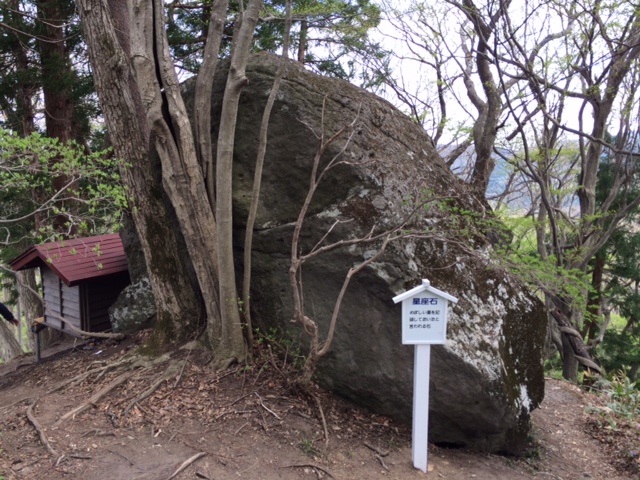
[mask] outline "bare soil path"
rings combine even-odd
[[[429,474],[415,470],[411,464],[410,432],[407,427],[370,413],[318,389],[316,393],[325,418],[324,424],[315,401],[292,394],[285,381],[286,367],[269,355],[260,357],[253,367],[211,374],[196,353],[185,352],[176,362],[177,367],[165,378],[166,365],[140,367],[119,386],[81,412],[59,420],[117,379],[123,373],[109,371],[54,390],[79,374],[113,362],[133,352],[135,345],[126,343],[69,350],[69,344],[49,352],[38,366],[27,356],[0,367],[0,480],[53,480],[64,479],[98,480],[243,479],[260,480],[291,479],[481,479],[595,479],[610,480],[639,478],[616,470],[603,444],[589,435],[585,407],[594,399],[568,383],[548,379],[544,405],[533,414],[532,446],[526,457],[518,459],[429,446]],[[48,447],[27,414],[30,406]],[[158,388],[144,398],[139,395],[158,381]]]

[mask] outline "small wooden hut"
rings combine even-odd
[[[75,336],[79,335],[59,318],[62,317],[76,328],[86,332],[99,332],[112,329],[107,312],[119,294],[130,282],[127,262],[122,243],[118,233],[54,242],[38,245],[34,245],[9,263],[14,271],[39,267],[41,273],[43,294],[45,305],[44,325]]]

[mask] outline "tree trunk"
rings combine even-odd
[[[299,41],[297,53],[297,61],[302,64],[305,64],[306,49],[308,30],[308,22],[305,20],[301,20],[300,23]]]
[[[247,352],[243,340],[236,293],[232,244],[219,244],[219,238],[224,235],[217,232],[217,225],[208,201],[201,168],[198,161],[194,139],[164,30],[164,8],[162,0],[155,0],[152,6],[140,6],[132,19],[132,55],[136,79],[144,99],[148,121],[151,126],[156,148],[161,159],[163,184],[177,216],[199,284],[207,315],[207,338],[215,353],[213,368],[223,368],[234,362],[246,362]],[[225,189],[231,189],[231,167],[221,175],[217,166],[216,183],[216,208],[220,205]],[[224,224],[233,222],[230,210],[228,214],[217,215],[217,220]],[[232,48],[237,49],[237,37]],[[232,139],[235,132],[235,123],[233,123]],[[254,28],[248,36],[251,41]],[[231,273],[225,268],[231,264]],[[218,155],[217,164],[221,161]]]
[[[154,333],[154,341],[161,346],[183,342],[193,336],[201,318],[200,298],[190,282],[188,273],[179,253],[177,231],[173,226],[162,188],[155,174],[149,151],[150,133],[141,97],[130,67],[130,40],[128,3],[123,0],[113,0],[108,5],[106,0],[78,0],[78,5],[91,61],[94,71],[94,79],[116,155],[128,163],[121,168],[121,174],[130,196],[129,204],[145,259],[157,309],[157,323]]]
[[[26,326],[30,332],[30,327],[34,320],[44,315],[43,305],[37,294],[37,288],[36,273],[35,269],[29,269],[16,272],[17,285],[20,301],[23,307],[23,314],[26,321]],[[29,342],[29,350],[33,351],[35,347],[33,333],[28,334]]]
[[[196,141],[196,152],[201,165],[206,184],[206,188],[211,208],[215,211],[215,166],[213,156],[211,132],[211,104],[213,83],[217,66],[218,54],[222,40],[228,4],[228,0],[217,0],[212,8],[202,64],[196,80],[194,114],[194,126]]]
[[[605,263],[605,259],[601,251],[595,258],[594,268],[592,274],[592,280],[591,284],[592,290],[589,294],[586,311],[587,315],[583,331],[581,332],[585,342],[595,339],[598,335],[599,325],[598,320],[600,317],[602,293],[602,284],[604,275]]]
[[[9,323],[0,318],[0,359],[6,362],[20,355],[22,352],[15,335],[15,330]]]
[[[151,274],[154,270],[155,241],[149,236],[157,234],[166,245],[167,222],[151,224],[158,216],[154,205],[147,204],[161,189],[155,184],[156,191],[141,191],[153,176],[148,168],[147,147],[152,141],[161,161],[162,185],[170,201],[186,245],[206,311],[208,343],[214,351],[213,367],[223,367],[233,362],[245,362],[247,356],[238,309],[231,237],[231,165],[237,101],[244,78],[244,68],[262,1],[252,2],[235,33],[232,48],[231,86],[225,94],[218,146],[216,181],[216,219],[208,202],[203,173],[196,152],[196,147],[165,33],[164,5],[162,1],[137,2],[131,11],[126,0],[113,0],[107,5],[106,0],[79,0],[80,11],[94,69],[97,88],[117,154],[133,165],[123,173],[133,195],[134,219]],[[167,269],[170,278],[159,275],[150,279],[166,322],[174,317],[172,333],[175,340],[185,337],[175,332],[185,314],[173,304],[185,301],[182,288],[171,287],[179,276],[174,269]],[[216,220],[222,224],[219,234]],[[117,37],[113,22],[117,22]]]
[[[573,347],[567,335],[562,334],[562,366],[563,378],[577,385],[578,377],[578,364]]]
[[[562,299],[555,298],[554,302],[558,308],[551,311],[552,315],[555,319],[561,332],[562,344],[563,374],[564,379],[577,383],[578,363],[587,369],[591,370],[599,374],[601,373],[601,369],[592,359],[585,345],[581,335],[574,326],[568,316],[570,309],[567,302],[563,302]],[[561,310],[564,306],[566,313]]]
[[[35,83],[32,79],[32,74],[30,70],[30,63],[28,53],[28,47],[16,33],[16,38],[12,45],[12,52],[15,58],[16,66],[16,73],[19,84],[19,90],[16,96],[16,111],[17,117],[13,127],[18,131],[20,136],[25,137],[29,135],[35,130],[34,125],[35,114],[34,110],[33,99],[37,90]],[[11,0],[10,5],[12,11],[9,15],[13,25],[20,25],[23,23],[21,10],[19,0]]]
[[[474,120],[473,132],[474,148],[476,157],[471,178],[471,184],[480,194],[485,195],[488,188],[491,175],[495,167],[493,151],[498,131],[498,126],[503,107],[501,99],[501,94],[492,72],[491,53],[488,42],[494,31],[497,19],[507,11],[511,0],[501,2],[497,11],[490,17],[484,18],[472,0],[463,0],[462,4],[455,2],[448,2],[461,9],[472,23],[476,37],[475,62],[485,98],[484,100],[478,95],[470,77],[471,70],[470,57],[472,52],[467,52],[467,64],[464,81],[468,97],[478,112],[478,117]]]
[[[252,0],[247,9],[240,17],[240,26],[235,29],[231,60],[222,107],[216,157],[216,217],[219,228],[219,235],[217,241],[218,251],[223,253],[220,258],[220,277],[221,325],[212,325],[208,333],[213,342],[225,342],[237,350],[246,350],[243,337],[242,328],[236,329],[235,325],[241,326],[237,292],[233,251],[232,177],[233,158],[235,131],[240,94],[247,82],[245,72],[254,32],[258,19],[258,15],[263,4],[263,0]]]
[[[39,39],[39,45],[43,83],[46,135],[50,138],[58,139],[62,144],[72,140],[72,120],[74,107],[71,86],[73,77],[70,63],[66,49],[65,25],[69,20],[69,13],[66,12],[61,0],[37,0],[38,16],[43,33]],[[68,215],[61,213],[54,218],[53,224],[54,230],[67,238],[74,234],[76,230],[73,225],[68,225]],[[52,183],[55,190],[60,192],[69,182],[67,175],[59,175],[52,178]]]

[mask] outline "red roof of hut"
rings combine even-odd
[[[117,233],[104,235],[52,242],[39,245],[34,245],[10,262],[10,265],[14,271],[38,267],[45,265],[51,269],[66,285],[70,287],[87,280],[127,271],[128,265],[121,239]]]

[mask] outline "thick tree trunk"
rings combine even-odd
[[[58,139],[64,143],[71,139],[73,110],[71,88],[70,67],[65,45],[64,25],[67,19],[60,0],[38,0],[38,14],[44,33],[39,42],[43,83],[43,88],[45,107],[46,133],[48,137]]]
[[[78,4],[93,70],[96,86],[116,155],[128,163],[120,170],[129,194],[130,207],[145,258],[157,308],[157,322],[154,339],[161,345],[181,342],[192,337],[201,319],[200,300],[190,281],[185,265],[180,261],[177,236],[164,200],[164,192],[154,172],[149,154],[150,134],[142,101],[130,67],[129,4],[123,0],[114,0],[108,5],[106,0],[78,0]]]
[[[164,7],[162,1],[155,0],[152,5],[140,4],[132,18],[132,56],[137,81],[144,99],[147,116],[161,161],[163,185],[173,205],[197,277],[207,314],[207,338],[214,351],[213,367],[222,368],[234,362],[246,362],[247,352],[243,339],[236,294],[232,245],[222,245],[215,243],[220,238],[215,221],[232,222],[231,213],[219,216],[215,219],[209,203],[202,173],[196,153],[196,147],[165,33]],[[222,188],[217,174],[216,205],[219,205],[220,189],[231,188],[231,168],[223,176]],[[231,265],[231,273],[218,264]],[[234,122],[232,137],[236,133]],[[253,28],[248,38],[252,39]]]
[[[21,39],[17,34],[13,46],[13,54],[15,58],[16,66],[16,73],[19,83],[19,89],[16,96],[16,121],[13,122],[13,128],[20,133],[18,135],[25,137],[29,135],[35,130],[34,125],[35,115],[33,101],[37,88],[32,79],[32,75],[30,71],[30,64],[28,46]],[[11,0],[10,5],[12,10],[10,16],[13,25],[22,25],[22,16],[20,4],[18,0]]]
[[[38,0],[38,15],[43,33],[39,40],[39,46],[42,70],[46,133],[48,137],[58,139],[62,144],[72,140],[73,99],[71,87],[72,76],[70,63],[66,49],[65,25],[68,21],[69,14],[65,9],[61,0]],[[68,225],[68,216],[61,212],[54,219],[54,230],[66,237],[74,234],[76,230],[73,225]],[[52,178],[53,187],[57,191],[61,191],[69,182],[67,175],[59,175]]]
[[[166,245],[167,223],[158,222],[158,205],[148,203],[161,196],[157,183],[154,191],[144,190],[145,183],[151,185],[152,173],[148,168],[147,147],[151,140],[161,160],[162,186],[170,201],[184,238],[206,311],[207,323],[207,339],[214,352],[213,366],[222,367],[235,361],[244,362],[247,356],[238,310],[233,261],[233,249],[230,243],[216,243],[219,238],[216,221],[208,201],[202,170],[196,153],[196,147],[165,33],[164,5],[162,1],[138,2],[131,6],[124,0],[113,0],[107,5],[106,0],[80,0],[79,5],[96,79],[97,88],[118,155],[128,160],[132,166],[124,172],[126,181],[134,192],[134,218],[151,273],[157,274],[151,282],[165,320],[175,327],[162,329],[184,340],[184,335],[175,332],[184,313],[176,304],[187,300],[183,294],[185,287],[175,288],[179,272],[167,268],[168,278],[158,274],[154,235]],[[234,58],[239,51],[248,53],[261,1],[256,8],[252,3],[242,21],[249,23],[236,34],[232,48]],[[216,195],[224,197],[231,187],[231,169],[228,165],[221,172],[218,166]],[[232,222],[230,203],[225,199],[218,218],[226,225]],[[231,123],[231,137],[220,135],[219,141],[233,142],[235,123]],[[228,126],[228,116],[221,123]],[[118,23],[114,30],[113,19]]]

